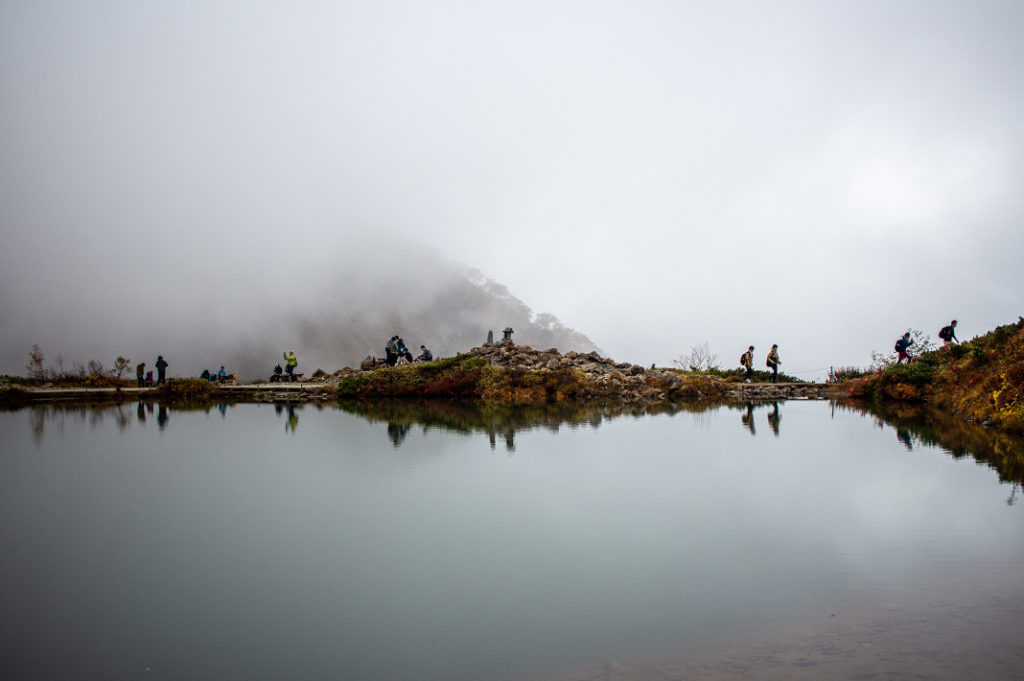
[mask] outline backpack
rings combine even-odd
[[[894,346],[894,350],[898,352],[902,351],[904,348],[903,342],[903,338],[901,336],[901,338],[897,340]]]
[[[945,326],[940,330],[938,335],[942,339],[946,341],[950,340],[952,336],[952,326]]]
[[[747,353],[743,353],[741,356],[740,361],[741,366],[745,367],[748,366]]]

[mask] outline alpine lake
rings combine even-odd
[[[0,412],[0,677],[14,679],[506,681],[693,679],[1024,679],[1024,442],[918,408],[871,408],[830,401],[680,404],[662,409],[578,405],[544,409],[501,409],[461,403],[222,404],[190,409],[151,403],[39,406]]]

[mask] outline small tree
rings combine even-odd
[[[89,375],[94,376],[101,376],[105,374],[106,370],[102,362],[94,359],[88,361],[88,371]]]
[[[115,361],[111,374],[116,376],[116,378],[121,379],[122,375],[130,366],[130,360],[122,356],[118,356]]]
[[[709,343],[706,342],[698,346],[693,346],[688,356],[682,355],[672,363],[680,369],[692,371],[704,371],[719,368],[718,363],[719,356],[711,352]]]
[[[26,367],[30,377],[36,379],[40,380],[44,379],[46,373],[43,364],[45,357],[43,352],[38,344],[34,344],[29,352],[30,360]]]

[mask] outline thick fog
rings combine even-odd
[[[955,316],[962,339],[1024,315],[1020,178],[1024,150],[1023,5],[1017,2],[434,2],[41,2],[0,5],[0,318],[0,372],[23,374],[32,342],[70,361],[171,358],[171,375],[195,373],[204,362],[272,364],[286,348],[341,366],[384,327],[414,336],[422,331],[413,302],[445,300],[459,266],[476,267],[536,312],[550,312],[619,361],[666,364],[706,341],[728,366],[752,343],[759,358],[778,342],[784,370],[819,379],[829,366],[864,365],[910,327],[932,334]],[[485,326],[460,295],[450,294],[452,309],[436,313],[471,336]],[[319,312],[346,322],[325,327],[360,341],[334,344],[308,324]],[[433,270],[416,253],[438,254],[453,265]]]

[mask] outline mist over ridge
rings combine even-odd
[[[285,350],[296,351],[300,372],[309,375],[319,368],[331,372],[346,366],[357,367],[365,356],[383,357],[386,340],[397,333],[416,355],[422,343],[438,357],[455,355],[485,342],[489,330],[500,340],[503,328],[512,327],[517,344],[586,352],[599,349],[589,337],[563,325],[553,313],[536,313],[504,286],[477,270],[446,259],[432,247],[410,242],[384,245],[356,238],[341,251],[326,246],[295,257],[293,266],[274,253],[193,271],[155,265],[130,277],[146,277],[144,286],[121,286],[99,276],[62,291],[54,289],[43,307],[30,314],[23,308],[20,322],[3,330],[2,374],[23,375],[31,344],[40,344],[50,366],[61,360],[66,368],[95,359],[110,367],[119,354],[151,368],[158,354],[170,361],[169,376],[198,376],[204,368],[214,371],[222,365],[244,379],[267,378]]]

